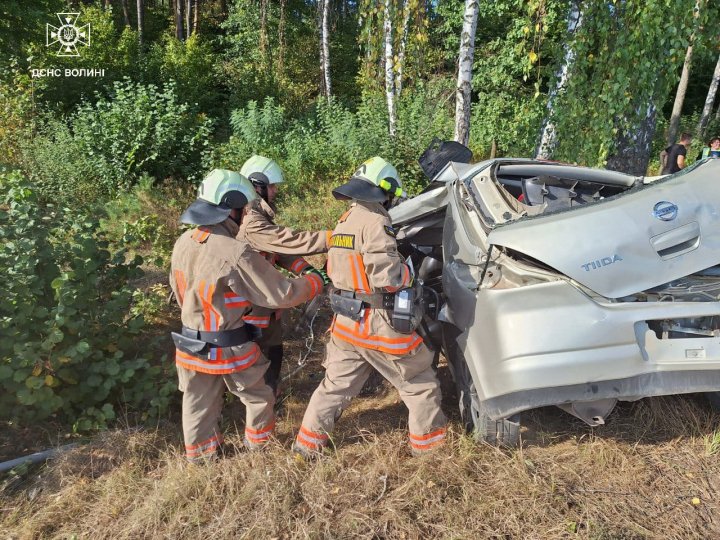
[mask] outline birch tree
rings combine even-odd
[[[185,34],[186,38],[190,37],[192,30],[191,22],[192,18],[192,0],[187,0],[186,4],[185,13],[185,29],[186,27]]]
[[[690,69],[693,53],[693,36],[687,49],[683,65],[681,77],[678,85],[671,116],[668,131],[667,142],[668,146],[674,144],[676,140],[679,127],[680,118],[689,80]]]
[[[395,85],[394,70],[393,40],[392,23],[391,0],[385,0],[384,9],[384,21],[385,59],[385,83],[386,97],[388,112],[388,126],[390,135],[394,137],[396,133]]]
[[[568,36],[564,44],[564,55],[563,62],[555,75],[556,84],[549,94],[547,108],[547,115],[544,121],[535,155],[536,159],[547,159],[551,158],[556,144],[557,138],[553,117],[555,113],[555,108],[557,95],[563,91],[567,84],[570,74],[571,69],[575,59],[575,51],[572,43],[572,39],[576,32],[582,25],[582,12],[578,5],[575,1],[571,3],[568,15],[567,32]]]
[[[719,83],[720,83],[720,56],[719,56],[716,64],[710,86],[706,98],[697,129],[697,133],[699,137],[703,138],[712,112]]]
[[[329,34],[328,29],[329,10],[330,0],[322,0],[321,33],[321,46],[320,50],[321,70],[323,78],[325,96],[329,99],[332,93],[330,70]]]
[[[121,0],[121,4],[123,13],[124,22],[125,26],[130,27],[129,11],[128,6],[127,0]]]
[[[465,5],[462,30],[460,42],[458,76],[456,95],[455,130],[454,139],[462,144],[467,145],[469,138],[470,126],[472,78],[472,68],[474,53],[474,46],[479,8],[478,0],[466,0]]]
[[[174,0],[175,12],[175,38],[181,41],[185,39],[183,22],[184,2],[185,0]]]
[[[143,44],[144,17],[144,0],[137,0],[136,4],[137,8],[137,20],[138,38],[141,48]]]
[[[199,29],[200,20],[201,0],[194,0],[193,11],[193,30],[192,28],[193,33],[197,33]]]

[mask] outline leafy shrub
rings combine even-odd
[[[159,180],[169,176],[195,177],[202,152],[209,146],[210,122],[204,115],[195,115],[187,104],[179,102],[173,82],[161,89],[153,85],[144,85],[127,81],[114,83],[111,98],[98,97],[95,103],[83,102],[67,121],[48,119],[40,134],[24,149],[25,168],[44,194],[49,196],[86,197],[88,191],[98,195],[110,196],[127,189],[144,173]]]
[[[32,115],[32,83],[29,76],[20,70],[15,61],[11,61],[7,81],[0,81],[0,164],[17,164],[19,160],[19,148],[22,142],[29,136],[30,122]]]
[[[452,94],[447,80],[440,80],[430,84],[417,86],[404,92],[398,104],[397,134],[393,139],[388,133],[384,95],[377,93],[364,93],[360,106],[354,111],[334,100],[321,100],[305,115],[293,118],[270,97],[261,106],[251,101],[246,108],[234,111],[231,116],[233,134],[228,143],[218,146],[211,155],[206,156],[205,168],[222,167],[237,169],[253,153],[260,153],[278,160],[284,170],[288,184],[283,190],[285,196],[300,197],[311,192],[314,196],[319,187],[328,190],[347,178],[361,162],[375,155],[382,155],[396,166],[410,193],[416,193],[427,181],[420,170],[417,160],[433,137],[451,137],[453,122],[449,105]]]
[[[199,34],[192,34],[186,41],[181,41],[166,33],[159,42],[153,43],[146,56],[146,63],[145,70],[149,79],[166,85],[168,81],[173,81],[176,85],[176,92],[179,99],[206,113],[213,114],[219,114],[222,107],[226,105],[221,92],[217,84],[218,80],[215,68],[215,55],[208,40],[203,39]]]
[[[0,416],[28,423],[54,415],[74,422],[78,430],[102,426],[115,415],[115,405],[124,404],[145,411],[145,416],[159,414],[167,405],[174,384],[161,367],[153,364],[147,343],[138,343],[145,326],[143,318],[129,313],[133,290],[128,282],[141,274],[139,256],[127,263],[125,251],[111,252],[98,229],[98,221],[87,214],[40,203],[34,189],[18,173],[0,174],[0,194],[4,205],[0,211],[0,272],[4,277],[0,286],[0,332],[3,336],[0,346]]]

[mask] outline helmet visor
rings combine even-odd
[[[231,208],[224,205],[214,205],[201,199],[196,199],[182,214],[179,221],[182,223],[197,225],[212,225],[223,222],[231,214]]]
[[[382,203],[386,201],[388,194],[379,187],[372,184],[366,180],[357,177],[353,177],[346,183],[334,189],[332,192],[335,198],[340,200],[347,199],[353,199],[366,202],[375,202]]]

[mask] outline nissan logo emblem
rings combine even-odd
[[[654,205],[653,214],[656,218],[665,221],[670,221],[674,220],[677,216],[678,212],[678,206],[670,202],[665,201],[661,201]]]

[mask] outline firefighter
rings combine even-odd
[[[246,407],[245,445],[249,450],[261,449],[272,435],[274,424],[274,393],[263,379],[269,363],[253,339],[242,319],[255,305],[274,309],[292,307],[308,300],[319,294],[323,288],[322,278],[312,273],[296,279],[287,279],[248,244],[236,238],[240,224],[247,212],[247,204],[257,197],[252,185],[237,172],[215,169],[200,184],[198,197],[181,216],[181,222],[199,226],[183,233],[174,246],[171,265],[170,284],[181,308],[182,330],[172,335],[176,348],[176,364],[179,380],[179,389],[183,392],[182,419],[186,456],[193,463],[216,455],[222,443],[222,435],[218,424],[226,388],[238,396]]]
[[[363,164],[348,182],[332,191],[339,200],[353,200],[350,208],[340,219],[332,234],[328,256],[327,270],[334,287],[330,295],[334,316],[324,364],[326,376],[312,395],[293,448],[305,457],[318,454],[327,445],[335,423],[352,398],[359,392],[373,368],[398,389],[401,398],[409,410],[409,444],[413,454],[423,454],[443,443],[446,435],[446,419],[440,408],[441,395],[439,382],[432,367],[433,354],[413,328],[419,321],[396,311],[396,296],[403,298],[411,289],[414,280],[410,270],[398,253],[395,235],[387,210],[395,197],[404,196],[398,173],[392,165],[380,157],[374,157]]]
[[[238,238],[247,242],[255,249],[265,255],[271,263],[299,275],[313,273],[322,278],[325,284],[329,283],[329,278],[325,272],[310,265],[301,255],[317,254],[326,252],[331,231],[303,232],[274,224],[276,208],[274,202],[279,185],[284,181],[282,170],[275,161],[263,156],[254,155],[243,164],[240,173],[251,181],[259,197],[249,203],[247,215],[241,224]],[[283,357],[283,341],[281,312],[258,307],[246,316],[245,322],[256,326],[261,329],[261,337],[258,343],[270,363],[266,376],[267,381],[277,396]]]

